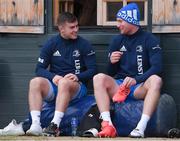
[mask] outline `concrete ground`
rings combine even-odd
[[[174,138],[175,139],[165,138],[137,138],[139,139],[125,137],[109,138],[91,138],[75,137],[40,137],[24,136],[0,136],[0,141],[9,141],[7,140],[12,141],[25,141],[23,140],[28,141],[169,141],[180,140],[180,139]]]

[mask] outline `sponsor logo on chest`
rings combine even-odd
[[[138,72],[139,76],[141,74],[143,74],[143,66],[142,55],[137,55],[137,60]]]
[[[138,68],[138,73],[139,75],[143,74],[143,56],[142,55],[143,49],[142,45],[138,45],[136,48],[137,56],[137,68],[138,66],[137,70]]]
[[[75,74],[80,74],[80,67],[81,69],[80,59],[76,59],[74,60],[75,66]],[[72,56],[78,58],[80,55],[80,51],[79,50],[75,50],[74,49],[73,54]]]

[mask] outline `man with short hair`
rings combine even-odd
[[[70,13],[65,12],[60,14],[57,22],[59,31],[59,34],[56,35],[49,39],[43,47],[41,51],[36,69],[36,77],[31,80],[29,86],[29,102],[30,112],[32,119],[32,123],[29,130],[25,133],[28,135],[42,135],[42,134],[50,136],[58,136],[60,132],[59,127],[61,121],[64,115],[64,113],[70,101],[76,100],[86,95],[87,90],[86,85],[88,80],[89,80],[95,75],[96,71],[95,52],[89,42],[78,35],[78,22],[76,17]],[[43,100],[47,102],[55,101],[55,111],[54,116],[49,126],[43,131],[42,130],[40,120],[40,116]]]
[[[144,105],[142,114],[141,118],[136,127],[130,134],[131,137],[144,137],[144,132],[146,128],[147,124],[155,109],[157,105],[160,95],[160,91],[162,84],[162,80],[160,76],[162,69],[162,58],[161,49],[159,45],[159,42],[155,36],[150,33],[142,31],[142,30],[139,24],[140,18],[140,13],[138,7],[136,3],[130,3],[124,7],[119,10],[117,14],[117,26],[121,34],[117,35],[112,41],[109,48],[109,56],[108,54],[109,62],[108,71],[109,75],[101,73],[95,75],[93,79],[95,95],[96,100],[101,116],[102,120],[103,120],[101,124],[102,126],[101,130],[98,134],[98,136],[103,137],[113,137],[117,136],[116,130],[112,123],[109,110],[110,108],[110,102],[111,98],[114,102],[125,102],[126,98],[135,100],[144,99]]]

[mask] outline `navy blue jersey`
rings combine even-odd
[[[55,75],[65,76],[66,74],[71,73],[76,74],[80,82],[85,82],[93,77],[93,76],[96,72],[96,70],[95,51],[94,50],[88,41],[79,36],[78,37],[78,38],[74,40],[68,39],[70,40],[67,40],[63,38],[58,34],[58,35],[54,36],[48,40],[46,44],[43,47],[41,51],[40,55],[38,59],[38,63],[36,69],[36,75],[39,76],[44,77],[50,80],[52,80]]]
[[[109,47],[109,57],[110,57],[111,53],[115,51],[119,51],[123,52],[123,56],[122,54],[120,61],[118,63],[112,64],[110,62],[110,58],[109,58],[108,73],[112,76],[119,79],[123,79],[128,76],[136,79],[137,83],[143,82],[152,75],[154,74],[158,75],[161,73],[162,69],[162,53],[161,49],[159,45],[159,40],[151,33],[146,32],[140,29],[134,34],[129,36],[125,35],[118,35],[114,37]]]

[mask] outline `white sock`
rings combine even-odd
[[[52,121],[51,120],[51,124],[52,122],[54,123],[58,126],[56,127],[59,127],[61,121],[63,116],[64,116],[64,113],[63,112],[55,111],[55,113]]]
[[[40,111],[33,110],[30,112],[32,120],[32,124],[40,124]]]
[[[100,116],[101,117],[103,121],[108,121],[111,126],[112,124],[111,117],[110,116],[110,112],[108,111],[104,111],[106,112],[102,112]]]
[[[146,115],[147,114],[142,114],[141,118],[136,128],[140,130],[140,131],[144,133],[145,130],[148,122],[150,120],[150,116]]]

